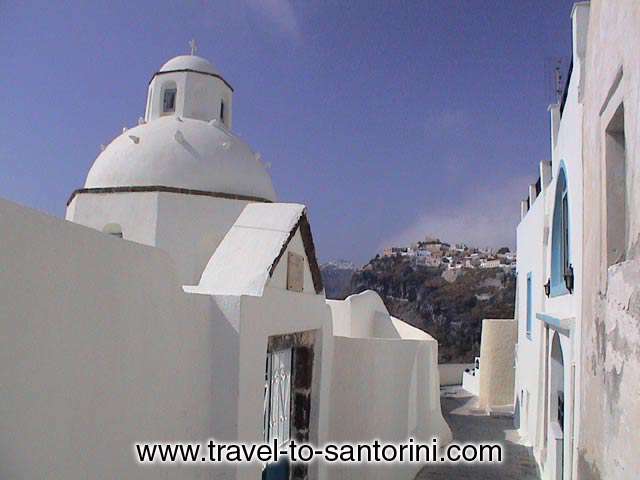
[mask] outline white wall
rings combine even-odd
[[[215,249],[248,202],[244,201],[162,192],[136,192],[132,193],[77,194],[67,209],[66,219],[102,231],[105,225],[112,223],[121,224],[124,239],[162,248],[169,254],[175,263],[181,284],[190,285],[197,284],[203,271]]]
[[[578,471],[580,479],[633,479],[640,470],[640,428],[640,357],[638,347],[640,339],[640,128],[640,4],[637,0],[592,0],[585,71],[583,132],[584,136],[584,249],[583,304],[581,354],[582,377],[578,461]],[[626,155],[626,186],[619,182],[616,186],[626,188],[626,210],[627,232],[615,232],[627,240],[625,260],[609,267],[607,260],[607,204],[606,157],[605,129],[620,103],[624,104],[625,145]]]
[[[242,312],[240,328],[240,389],[238,399],[238,438],[242,441],[262,441],[263,436],[264,368],[269,336],[280,335],[293,332],[315,331],[313,380],[311,390],[310,443],[322,444],[328,441],[329,403],[330,380],[332,371],[333,353],[333,342],[330,311],[324,300],[324,296],[293,292],[266,287],[263,297],[242,296]],[[247,466],[240,469],[238,478],[252,480],[259,478],[260,470],[259,466]],[[324,470],[316,472],[317,465],[311,469],[312,478],[326,478]]]
[[[462,380],[463,374],[466,369],[472,370],[474,368],[474,364],[439,364],[438,366],[440,378],[440,385],[445,386],[462,385]]]
[[[208,297],[183,293],[170,259],[162,251],[122,240],[0,200],[0,333],[0,478],[105,478],[210,478],[211,472],[201,468],[172,468],[160,467],[140,468],[135,461],[131,444],[136,441],[172,441],[234,435],[234,422],[227,423],[216,405],[232,405],[228,397],[235,391],[227,385],[229,365],[220,366],[231,337],[223,332],[226,321],[218,305]]]
[[[249,202],[193,195],[187,195],[162,192],[158,194],[158,216],[156,241],[155,246],[167,251],[175,261],[183,284],[190,285],[197,284],[211,256],[229,229]]]
[[[90,227],[102,232],[107,224],[116,223],[122,227],[123,238],[143,244],[155,246],[157,231],[157,208],[159,192],[141,192],[139,193],[100,194],[79,194],[75,196],[67,208],[66,219],[73,222]]]
[[[545,409],[549,412],[550,405],[545,390],[546,375],[545,366],[549,356],[550,344],[545,341],[545,323],[536,316],[542,314],[560,320],[571,327],[561,335],[565,369],[565,403],[564,476],[569,479],[575,467],[575,447],[571,436],[580,434],[573,426],[581,405],[575,393],[580,387],[580,376],[575,374],[575,388],[572,382],[572,367],[579,373],[581,364],[572,354],[580,343],[582,290],[583,192],[582,126],[583,109],[581,93],[584,87],[584,63],[586,30],[589,7],[585,2],[576,5],[572,11],[573,43],[573,69],[563,112],[560,117],[559,106],[550,106],[551,128],[552,179],[535,201],[518,226],[517,241],[518,302],[517,306],[518,334],[516,385],[515,392],[520,421],[520,433],[528,444],[533,445],[535,454],[546,478],[555,478],[554,456],[545,455],[552,441],[550,417],[545,418]],[[551,273],[554,203],[561,166],[564,166],[569,196],[569,238],[570,261],[574,270],[574,291],[563,295],[546,297],[542,290]],[[526,279],[529,272],[533,275],[533,326],[530,340],[525,334],[527,311]],[[555,330],[549,328],[549,342]]]
[[[437,363],[437,342],[427,334],[389,315],[376,292],[369,291],[349,297],[343,301],[327,301],[333,313],[335,338],[331,395],[331,411],[330,438],[335,441],[368,441],[376,438],[389,441],[401,441],[413,436],[417,440],[429,441],[437,436],[443,445],[451,440],[451,432],[441,413],[439,391],[439,373]],[[419,469],[410,465],[394,465],[393,469],[382,468],[378,465],[371,467],[365,465],[357,467],[331,467],[331,478],[360,479],[380,479],[413,478]]]
[[[543,286],[546,281],[546,267],[545,227],[548,222],[545,217],[544,195],[536,200],[527,214],[517,227],[517,299],[516,312],[518,327],[518,338],[516,364],[515,394],[519,402],[520,434],[524,442],[531,445],[535,444],[540,427],[544,400],[540,397],[543,360],[543,327],[541,322],[535,318],[535,313],[543,310],[544,295]],[[530,272],[532,276],[533,309],[534,315],[530,338],[526,335],[527,312],[527,276]]]
[[[260,466],[226,467],[140,467],[135,460],[132,443],[143,441],[203,441],[211,437],[223,440],[258,441],[262,439],[265,358],[269,336],[310,330],[315,333],[313,379],[311,401],[310,440],[316,444],[332,440],[406,439],[410,436],[427,440],[437,435],[444,444],[452,437],[440,411],[436,340],[388,314],[378,296],[370,292],[357,297],[354,317],[346,318],[350,330],[364,333],[363,324],[378,338],[334,337],[331,310],[322,294],[314,294],[309,272],[305,273],[305,292],[297,293],[284,290],[284,274],[278,269],[260,297],[211,295],[206,292],[184,291],[171,258],[160,249],[127,241],[0,200],[0,331],[0,478],[184,478],[259,478]],[[412,478],[415,469],[396,466],[373,473],[364,467],[343,478]],[[322,465],[311,466],[311,478],[332,478]],[[303,253],[301,238],[294,237],[288,250]]]

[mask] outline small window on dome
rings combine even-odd
[[[175,110],[175,105],[177,89],[175,88],[168,88],[164,90],[163,99],[163,110],[162,108],[163,113],[173,113]]]
[[[224,124],[225,124],[225,105],[224,101],[221,101],[220,106],[220,122]]]

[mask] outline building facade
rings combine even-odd
[[[582,346],[581,350],[582,384],[580,395],[580,433],[576,441],[578,449],[578,478],[588,480],[638,478],[640,469],[640,301],[640,3],[634,0],[605,1],[593,0],[591,6],[585,67],[583,139],[584,185],[584,267],[582,309]]]
[[[517,230],[518,251],[517,266],[518,278],[517,301],[518,334],[515,401],[520,433],[533,448],[544,479],[636,479],[640,468],[637,427],[640,423],[640,309],[640,260],[638,256],[640,188],[638,156],[640,125],[640,4],[634,1],[595,1],[577,3],[573,9],[573,62],[562,103],[550,107],[552,155],[551,162],[541,162],[539,180],[530,186],[528,198],[521,203],[522,218]]]
[[[527,199],[521,203],[522,218],[517,228],[517,293],[516,314],[518,321],[518,336],[516,362],[515,405],[520,433],[525,442],[531,446],[544,479],[571,479],[577,459],[575,442],[579,405],[580,378],[576,373],[580,368],[582,249],[582,181],[582,91],[584,87],[584,68],[589,10],[588,2],[576,3],[571,14],[573,47],[572,66],[562,101],[549,107],[551,122],[551,162],[540,162],[538,180],[529,186]]]

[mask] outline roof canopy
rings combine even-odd
[[[248,204],[215,251],[203,273],[197,290],[223,295],[241,295],[262,296],[265,287],[296,232],[300,230],[302,240],[313,280],[315,292],[321,294],[323,287],[320,272],[315,253],[311,232],[304,205],[279,203],[268,204],[262,203]]]

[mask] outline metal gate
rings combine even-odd
[[[281,445],[289,441],[291,428],[290,417],[291,387],[292,355],[292,347],[282,350],[274,351],[267,354],[265,386],[264,409],[263,415],[264,421],[264,441],[270,443],[275,438],[279,439],[277,444]]]
[[[263,427],[264,441],[270,443],[276,438],[279,447],[288,442],[290,438],[291,429],[290,414],[292,366],[292,348],[288,348],[267,353],[265,377],[265,387],[263,417]],[[267,480],[289,480],[289,464],[287,458],[283,458],[276,464],[268,464],[262,472],[262,479]]]

